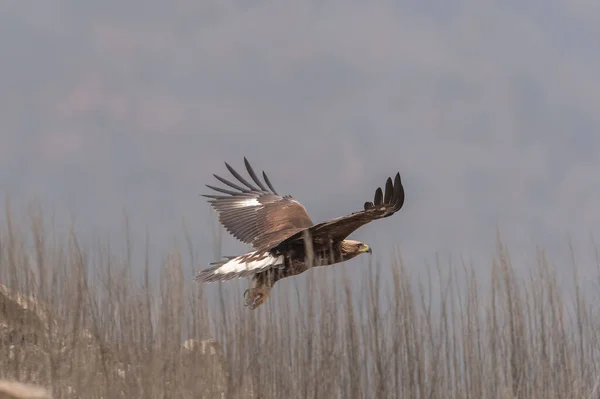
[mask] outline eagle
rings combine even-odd
[[[387,177],[384,191],[379,186],[375,191],[374,200],[365,202],[362,210],[316,224],[312,221],[304,206],[289,194],[279,195],[263,170],[262,175],[264,182],[259,179],[248,160],[244,157],[245,167],[254,184],[248,181],[225,161],[225,166],[240,184],[234,183],[215,174],[213,176],[229,188],[205,185],[218,193],[202,194],[218,214],[218,220],[229,233],[243,243],[251,245],[254,249],[240,256],[226,256],[221,260],[209,263],[209,267],[197,273],[194,280],[201,283],[218,282],[251,276],[254,284],[244,292],[245,306],[255,309],[265,302],[276,282],[284,278],[299,275],[314,266],[327,266],[346,261],[365,253],[372,254],[372,249],[368,244],[347,238],[356,229],[374,220],[391,216],[403,207],[405,196],[399,171],[393,178]]]

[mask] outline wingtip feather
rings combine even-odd
[[[269,179],[264,170],[262,171],[263,177],[267,185],[271,190],[273,194],[278,195],[279,195],[275,189],[274,188],[272,184]]]
[[[399,172],[397,172],[397,173],[394,180],[394,201],[396,205],[396,208],[399,209],[403,206],[404,200],[404,189],[402,184],[401,177]]]
[[[258,177],[254,171],[254,170],[249,162],[245,156],[244,158],[244,162],[248,173],[252,179],[260,188],[263,192],[268,192],[268,191]]]
[[[394,189],[391,177],[388,177],[386,181],[385,190],[383,201],[384,204],[389,204],[393,197],[394,192],[393,188]]]
[[[258,189],[251,184],[245,179],[234,169],[226,162],[226,166],[229,171],[239,182],[243,184],[251,190],[258,191],[260,191]]]
[[[375,205],[380,205],[382,204],[383,196],[383,192],[380,186],[376,190],[373,203]]]

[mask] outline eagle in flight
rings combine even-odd
[[[314,266],[326,266],[346,261],[364,253],[373,253],[369,245],[358,241],[346,239],[353,231],[374,220],[391,216],[402,208],[405,196],[400,174],[387,178],[384,192],[380,187],[376,189],[373,202],[365,202],[362,210],[317,224],[313,223],[304,206],[290,195],[279,195],[263,170],[264,183],[259,179],[245,156],[244,161],[248,174],[256,185],[251,184],[226,162],[226,167],[241,185],[233,183],[217,175],[212,175],[231,189],[205,185],[220,194],[203,194],[217,213],[219,221],[229,233],[242,242],[253,246],[253,250],[245,254],[233,257],[229,256],[220,261],[210,263],[211,267],[201,270],[194,279],[199,282],[215,282],[251,276],[255,285],[244,292],[245,305],[253,309],[264,303],[275,283],[280,279],[300,274]]]

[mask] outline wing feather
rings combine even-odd
[[[389,204],[391,200],[394,193],[394,188],[393,186],[391,177],[387,177],[389,178],[386,181],[385,192],[383,202],[385,204]]]
[[[219,192],[230,195],[235,195],[238,193],[232,190],[229,190],[222,188],[210,185],[207,184],[206,186],[218,192]],[[221,197],[220,195],[219,197]]]
[[[370,204],[372,205],[381,205],[383,202],[383,194],[381,188],[377,188],[376,193],[375,191],[374,202]]]
[[[264,171],[262,173],[265,181],[268,186],[273,194],[278,195],[279,195],[273,187],[268,177]]]
[[[260,180],[259,180],[250,164],[246,158],[244,158],[244,162],[247,170],[250,176],[253,180],[260,188],[263,191],[268,191],[264,186]]]
[[[251,179],[258,187],[254,186],[227,163],[225,165],[229,171],[245,188],[222,177],[214,175],[216,179],[234,190],[208,185],[207,187],[219,193],[227,195],[202,194],[202,196],[210,198],[209,202],[219,215],[219,221],[229,233],[244,243],[250,244],[257,248],[262,248],[267,244],[279,242],[291,235],[314,224],[303,205],[289,195],[281,196],[274,189],[265,172],[262,173],[266,186],[260,180],[245,156],[244,163]]]
[[[254,191],[261,191],[255,187],[248,182],[236,171],[226,162],[225,163],[225,164],[227,168],[238,181],[239,181],[251,190]]]
[[[247,193],[249,190],[243,188],[221,177],[215,174],[212,175],[218,180],[232,188],[241,192]]]

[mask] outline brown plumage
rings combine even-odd
[[[215,175],[217,180],[230,188],[224,188],[206,185],[220,194],[205,194],[213,208],[217,211],[220,222],[227,231],[242,242],[252,245],[254,250],[236,257],[228,257],[199,272],[195,278],[198,282],[215,282],[248,276],[252,276],[255,283],[253,288],[246,290],[246,304],[254,309],[264,302],[276,281],[302,273],[312,266],[326,266],[352,259],[362,253],[372,253],[369,246],[358,241],[346,239],[353,231],[374,220],[391,216],[403,207],[404,201],[404,189],[398,172],[394,179],[387,177],[384,192],[380,187],[376,189],[373,202],[365,202],[362,210],[315,225],[303,205],[291,196],[278,194],[263,170],[264,184],[258,177],[245,157],[245,166],[255,186],[244,178],[227,163],[226,167],[242,186]]]

